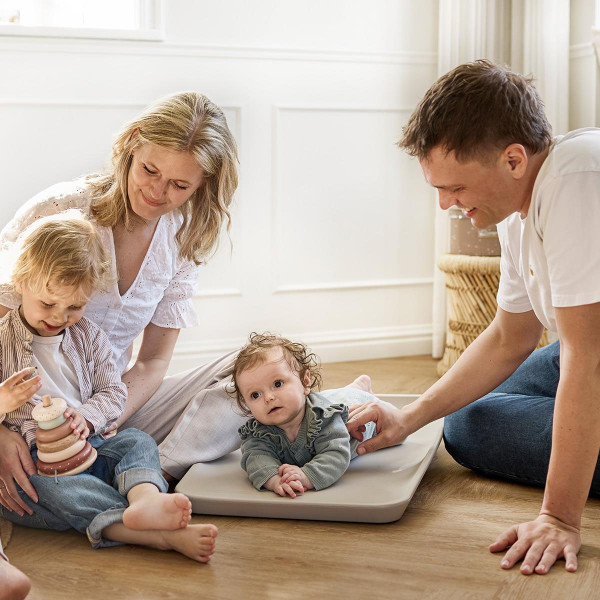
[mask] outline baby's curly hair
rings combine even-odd
[[[241,349],[236,358],[232,371],[233,394],[242,413],[246,416],[251,416],[250,412],[237,385],[237,377],[244,371],[250,369],[264,361],[266,353],[273,348],[281,348],[284,357],[292,370],[296,372],[302,381],[306,372],[310,371],[310,390],[320,389],[322,381],[320,362],[319,358],[302,343],[293,342],[283,337],[267,332],[261,334],[254,332],[250,334],[248,343]]]

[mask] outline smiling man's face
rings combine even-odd
[[[477,159],[458,162],[453,151],[448,153],[440,146],[435,146],[426,158],[419,161],[426,181],[438,190],[440,207],[444,210],[456,205],[471,221],[473,225],[479,229],[485,229],[502,221],[511,214],[524,210],[523,199],[516,194],[514,170],[506,150],[498,153],[498,158],[485,164]]]

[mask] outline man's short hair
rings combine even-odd
[[[398,145],[411,155],[425,160],[433,148],[440,144],[446,152],[454,152],[456,159],[462,161],[473,159],[484,160],[497,150],[502,150],[512,143],[522,144],[529,152],[536,154],[546,149],[552,142],[551,127],[545,115],[542,101],[532,82],[532,78],[523,76],[485,59],[461,65],[441,77],[427,92],[409,119]]]

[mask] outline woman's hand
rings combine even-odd
[[[27,477],[37,472],[29,451],[28,445],[20,434],[9,430],[4,426],[0,425],[0,504],[9,510],[17,512],[22,517],[25,511],[29,514],[33,514],[32,510],[20,497],[17,491],[15,481],[34,502],[38,502],[38,495]]]
[[[295,465],[283,464],[279,466],[278,475],[279,473],[281,483],[289,483],[293,481],[297,481],[301,483],[303,487],[303,491],[314,489],[313,485],[307,476],[301,468]]]
[[[565,570],[573,572],[577,569],[577,555],[581,546],[580,529],[565,523],[550,515],[541,514],[533,521],[515,525],[500,535],[488,549],[492,552],[503,551],[510,546],[501,563],[501,568],[510,569],[523,557],[523,562],[520,568],[522,573],[528,575],[533,573],[546,574],[557,559],[564,558],[566,563]]]
[[[348,420],[346,426],[351,436],[356,439],[362,440],[366,424],[371,421],[375,421],[377,435],[358,446],[357,453],[364,454],[401,443],[408,436],[401,410],[386,404],[369,401],[365,403],[356,404],[350,407]]]
[[[93,426],[80,414],[74,409],[69,407],[68,407],[63,414],[66,419],[72,418],[71,427],[76,434],[77,432],[80,436],[80,439],[85,439],[89,437],[90,431],[93,431]]]
[[[31,377],[36,372],[35,368],[28,367],[13,374],[0,384],[0,414],[4,414],[15,410],[24,404],[38,391],[41,386],[41,379],[38,375]]]

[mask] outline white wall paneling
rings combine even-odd
[[[112,139],[123,123],[155,98],[180,90],[197,88],[223,107],[240,149],[240,186],[232,206],[231,249],[228,236],[223,233],[219,250],[202,271],[194,301],[200,315],[200,326],[181,333],[172,370],[195,364],[238,347],[252,330],[274,330],[305,341],[326,360],[344,360],[429,352],[431,341],[433,202],[417,164],[394,145],[411,110],[435,78],[437,57],[437,4],[436,0],[322,1],[308,0],[300,5],[268,0],[221,2],[182,0],[166,3],[165,42],[127,42],[90,40],[30,39],[0,40],[3,74],[0,84],[0,124],[4,195],[0,210],[0,225],[4,225],[20,204],[46,186],[101,168],[109,158]]]

